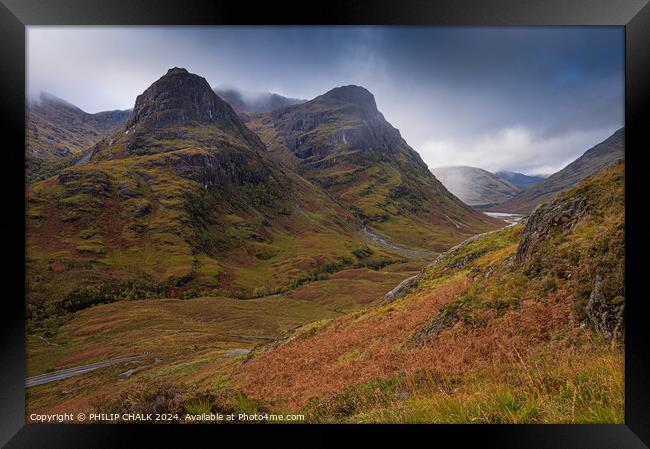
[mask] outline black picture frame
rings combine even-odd
[[[649,147],[648,119],[650,40],[650,7],[647,0],[455,0],[428,2],[415,0],[383,1],[366,0],[290,3],[267,2],[143,0],[117,1],[87,0],[0,0],[1,59],[0,108],[4,125],[2,161],[3,204],[0,221],[5,242],[4,255],[0,371],[0,443],[12,447],[127,447],[147,445],[154,441],[193,443],[198,436],[209,436],[214,444],[224,444],[223,435],[237,433],[241,437],[283,435],[286,444],[295,441],[303,446],[316,442],[339,443],[349,433],[359,431],[374,439],[408,436],[413,445],[417,436],[423,442],[506,448],[643,448],[650,444],[650,357],[645,290],[645,261],[650,248],[650,223],[644,211],[645,187]],[[227,25],[352,25],[371,24],[384,25],[579,26],[608,25],[625,27],[626,65],[625,99],[626,153],[626,272],[625,425],[434,425],[402,426],[254,426],[216,426],[80,425],[25,424],[24,268],[24,194],[25,38],[25,27],[31,25]],[[296,431],[303,435],[305,430],[319,434],[303,439],[296,437]]]

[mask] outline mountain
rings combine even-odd
[[[27,178],[29,182],[46,177],[52,174],[51,169],[60,165],[64,161],[73,159],[85,150],[115,130],[126,122],[131,115],[131,110],[123,110],[106,111],[93,114],[87,113],[66,101],[47,93],[42,93],[37,101],[30,102],[27,107],[26,122],[26,144]]]
[[[479,208],[501,203],[520,192],[520,188],[509,181],[501,177],[480,168],[465,166],[451,166],[449,167],[440,167],[431,170],[438,180],[452,193],[468,205]]]
[[[499,171],[494,174],[498,177],[507,181],[521,189],[525,189],[541,182],[547,178],[540,176],[531,176],[523,174],[518,172],[506,171]]]
[[[558,172],[501,204],[490,207],[488,210],[499,212],[528,214],[540,204],[553,198],[559,193],[575,186],[587,177],[592,176],[624,159],[625,147],[625,131],[622,127],[605,140],[588,150],[580,157]]]
[[[391,297],[363,311],[294,330],[275,343],[258,348],[237,373],[238,385],[249,399],[266,401],[279,409],[305,414],[307,422],[395,423],[432,422],[530,423],[557,422],[568,408],[572,410],[571,422],[622,422],[624,409],[623,366],[624,308],[624,164],[618,164],[582,182],[535,211],[524,223],[469,239],[441,255]]]
[[[391,126],[378,110],[373,95],[363,87],[350,85],[336,88],[305,103],[290,106],[268,113],[261,113],[251,116],[248,126],[260,136],[275,159],[321,187],[365,223],[397,242],[413,247],[442,250],[470,235],[492,229],[500,223],[468,207],[451,194],[430,172],[420,157],[404,140],[397,129]]]
[[[285,97],[274,93],[258,93],[247,95],[236,89],[215,89],[215,93],[221,98],[230,104],[238,113],[247,112],[268,112],[285,107],[306,102],[307,100],[298,99]]]
[[[346,266],[389,263],[397,258],[378,247],[367,249],[361,222],[317,187],[273,160],[256,134],[249,130],[231,107],[214,93],[205,79],[180,68],[173,68],[137,97],[131,118],[122,126],[93,146],[87,162],[62,170],[58,175],[32,185],[27,192],[27,232],[28,296],[33,303],[52,303],[64,312],[122,298],[195,295],[199,292],[247,297],[265,295],[305,283]]]

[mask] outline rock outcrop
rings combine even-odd
[[[595,282],[585,309],[586,314],[591,324],[598,333],[607,339],[619,339],[623,337],[624,327],[624,314],[625,306],[624,297],[620,296],[610,299],[606,298],[602,292],[603,279],[600,275],[596,275]]]
[[[127,130],[137,132],[141,127],[146,130],[195,125],[216,125],[220,130],[233,135],[255,146],[259,146],[259,139],[244,125],[230,105],[218,97],[204,78],[190,73],[186,69],[176,67],[168,70],[168,72],[137,97],[133,111],[133,115],[127,126]]]
[[[401,282],[394,288],[389,292],[385,294],[383,299],[379,305],[384,305],[392,302],[401,297],[405,295],[412,289],[417,286],[418,281],[422,277],[422,273],[417,274],[419,275],[415,275],[406,279]]]
[[[580,222],[589,216],[589,207],[586,195],[583,192],[569,197],[563,197],[555,201],[543,204],[537,208],[534,212],[528,219],[522,235],[521,241],[516,252],[515,261],[520,263],[530,259],[531,255],[534,255],[541,244],[547,240],[552,234],[558,231],[570,231]]]

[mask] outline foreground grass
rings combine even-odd
[[[623,351],[594,343],[583,353],[560,358],[548,355],[531,357],[511,365],[495,365],[460,377],[431,372],[422,372],[415,375],[376,380],[312,402],[308,407],[310,420],[317,422],[379,423],[622,423],[624,419],[624,376]]]

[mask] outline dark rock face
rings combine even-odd
[[[619,301],[608,300],[602,293],[602,288],[603,280],[600,275],[596,275],[593,289],[589,297],[585,310],[587,316],[596,331],[607,339],[616,338],[622,338],[624,330],[624,315],[625,305],[622,295]]]
[[[393,153],[405,145],[398,130],[392,127],[378,110],[373,95],[363,87],[355,86],[343,86],[332,90],[306,103],[278,110],[273,115],[277,124],[276,128],[289,148],[300,160],[316,156],[320,159],[337,152],[352,148],[367,151],[372,150]],[[411,149],[410,157],[420,165],[425,166],[416,153]]]
[[[246,152],[225,150],[217,152],[207,152],[190,154],[184,153],[174,153],[163,159],[150,160],[142,165],[147,168],[164,167],[173,168],[180,177],[199,182],[205,188],[212,186],[242,186],[246,184],[267,184],[272,176],[272,171],[264,161]]]
[[[148,121],[159,128],[170,125],[183,125],[195,122],[205,124],[224,119],[227,112],[216,96],[212,92],[208,83],[204,78],[189,74],[186,69],[172,68],[164,76],[154,83],[142,94],[137,97],[132,118],[130,124],[136,124]]]
[[[171,69],[163,76],[137,97],[131,120],[127,124],[127,133],[133,132],[132,147],[139,147],[138,135],[143,134],[149,135],[153,132],[160,132],[165,129],[169,134],[169,129],[200,125],[215,125],[221,131],[257,147],[263,146],[257,136],[248,129],[234,111],[230,105],[218,97],[204,78],[190,73],[185,69],[176,67]],[[181,139],[187,137],[182,135],[170,137]]]
[[[564,231],[569,231],[575,227],[578,223],[587,218],[589,213],[587,199],[584,194],[578,194],[573,196],[567,197],[541,205],[535,211],[528,219],[519,245],[516,253],[515,260],[518,263],[524,262],[530,259],[536,252],[540,245],[554,233],[559,230]]]
[[[104,196],[108,196],[111,189],[111,183],[109,177],[103,172],[99,170],[88,171],[70,170],[66,170],[59,174],[58,179],[60,184],[65,186],[68,196],[79,193],[84,194]]]

